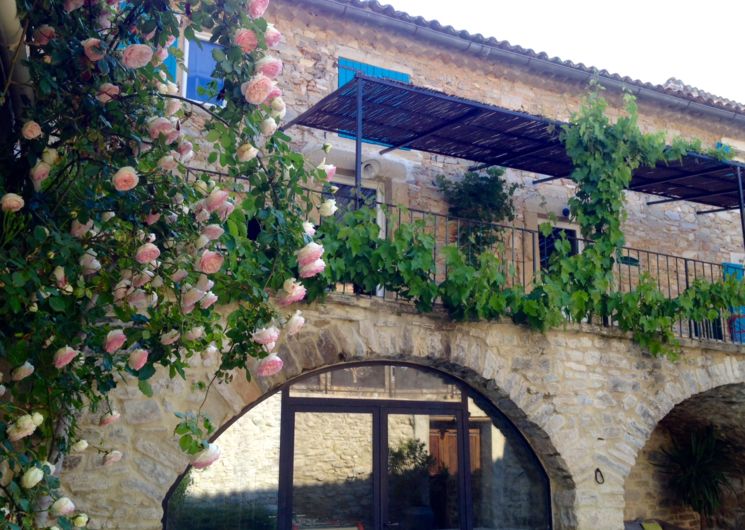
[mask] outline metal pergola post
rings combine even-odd
[[[358,77],[357,81],[356,100],[356,121],[355,144],[355,207],[359,209],[361,196],[362,180],[362,149],[363,127],[363,112],[364,80]]]
[[[745,203],[743,191],[742,172],[741,167],[738,166],[737,169],[738,191],[739,204],[741,227],[743,239],[743,245],[745,249]]]

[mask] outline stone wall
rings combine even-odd
[[[250,384],[237,375],[230,385],[217,385],[204,407],[217,424],[225,426],[235,416],[282,383],[308,370],[358,360],[381,359],[402,360],[438,368],[465,380],[506,414],[527,438],[548,473],[551,483],[555,529],[620,530],[625,516],[624,482],[657,423],[678,403],[691,396],[722,385],[745,382],[745,353],[734,346],[714,343],[685,343],[682,358],[676,363],[646,357],[628,337],[603,328],[573,326],[540,334],[506,323],[452,324],[443,314],[418,315],[407,305],[380,300],[333,295],[327,304],[305,309],[309,324],[303,332],[279,346],[287,366],[280,376]],[[95,527],[145,529],[160,528],[161,502],[187,464],[171,433],[176,421],[172,411],[198,408],[201,395],[178,380],[159,379],[154,386],[156,397],[150,401],[141,396],[135,386],[119,389],[113,399],[114,406],[123,412],[123,422],[108,429],[97,428],[93,417],[83,433],[99,446],[117,448],[126,453],[122,462],[103,471],[100,456],[91,452],[68,460],[64,482],[83,510],[91,512]],[[604,484],[596,483],[595,470],[603,472]]]

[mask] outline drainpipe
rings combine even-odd
[[[711,118],[731,121],[740,126],[745,127],[745,114],[722,109],[691,100],[687,98],[672,95],[634,83],[629,83],[598,73],[589,72],[541,58],[528,56],[518,52],[503,49],[489,44],[477,43],[469,39],[435,30],[360,7],[353,6],[345,0],[303,0],[303,3],[324,10],[340,17],[352,18],[361,23],[366,23],[401,32],[410,37],[422,37],[434,43],[483,58],[493,58],[523,67],[535,69],[555,76],[585,84],[597,77],[604,86],[619,90],[626,90],[638,97],[686,112],[697,112]]]
[[[0,78],[4,83],[10,74],[15,84],[11,86],[1,110],[0,122],[3,126],[1,134],[8,135],[12,129],[13,120],[19,118],[23,107],[21,95],[33,100],[33,92],[28,85],[30,81],[29,71],[21,62],[27,58],[25,45],[21,40],[23,32],[18,16],[15,0],[0,0],[0,44],[2,48],[0,67]],[[23,49],[20,50],[16,64],[11,74],[11,62],[20,41]]]

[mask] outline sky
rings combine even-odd
[[[483,35],[546,53],[550,56],[585,64],[643,81],[661,84],[672,77],[710,93],[745,103],[745,32],[741,28],[745,20],[745,0],[557,0],[379,0],[410,14]]]

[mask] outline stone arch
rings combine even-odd
[[[639,424],[635,434],[641,442],[634,464],[624,480],[625,519],[629,520],[644,517],[665,520],[685,528],[698,529],[700,525],[699,515],[673,498],[665,484],[666,478],[657,465],[665,460],[661,448],[670,447],[673,438],[681,440],[692,431],[709,424],[720,430],[742,453],[745,448],[745,428],[740,427],[741,418],[745,416],[745,361],[741,355],[718,355],[712,352],[702,352],[703,356],[693,359],[684,359],[675,364],[662,363],[656,389],[641,411]],[[745,524],[745,510],[739,514],[728,513],[730,522],[739,517],[733,529]],[[740,495],[745,495],[745,472],[735,476],[740,488]],[[745,457],[734,467],[745,470]]]

